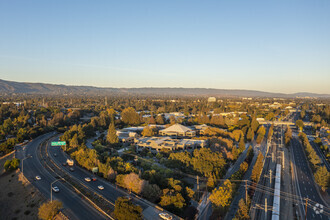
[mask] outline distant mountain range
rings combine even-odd
[[[89,86],[73,86],[39,83],[33,83],[17,82],[2,80],[0,79],[0,95],[21,94],[37,94],[60,95],[68,94],[69,95],[111,95],[115,94],[130,95],[165,95],[188,96],[205,96],[228,97],[278,97],[282,98],[295,97],[330,97],[330,94],[320,94],[303,92],[290,94],[279,93],[275,93],[251,90],[222,89],[194,88],[155,88],[151,87],[145,88],[105,88]]]

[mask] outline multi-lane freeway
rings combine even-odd
[[[26,158],[24,161],[24,175],[45,197],[50,199],[52,193],[52,198],[59,200],[63,203],[64,207],[63,212],[71,219],[109,219],[109,216],[104,214],[98,210],[89,202],[85,198],[70,187],[71,185],[65,181],[59,180],[59,176],[57,172],[52,172],[47,163],[52,163],[68,176],[81,185],[85,187],[91,192],[97,194],[104,199],[111,208],[113,210],[116,199],[123,196],[130,196],[133,202],[142,207],[143,211],[143,215],[145,219],[160,219],[159,213],[164,212],[161,208],[135,195],[130,195],[123,190],[115,186],[102,178],[97,178],[97,181],[86,182],[84,177],[92,177],[93,174],[77,166],[74,167],[74,172],[70,171],[69,167],[63,165],[68,156],[58,147],[50,147],[50,141],[59,139],[55,132],[38,137],[25,146],[17,148],[16,155],[15,156],[20,159]],[[58,193],[51,192],[51,183],[60,189]],[[47,157],[52,161],[45,161],[45,157],[41,154],[47,154]],[[99,185],[105,186],[103,190],[98,189]],[[36,180],[36,176],[40,176],[41,180]],[[41,153],[40,149],[44,148],[47,148]],[[178,219],[172,213],[173,219]],[[52,183],[57,180],[57,182]]]
[[[291,151],[293,156],[293,161],[294,173],[296,180],[296,187],[301,201],[298,203],[301,210],[303,217],[305,212],[305,207],[304,205],[306,201],[304,198],[309,198],[308,202],[307,215],[307,219],[330,219],[327,215],[320,213],[318,208],[315,212],[313,208],[317,203],[323,205],[323,207],[328,207],[324,203],[319,194],[313,179],[313,175],[309,167],[307,159],[303,151],[303,148],[297,136],[295,134],[293,137],[291,148],[292,147]]]
[[[101,196],[107,201],[109,206],[114,206],[115,202],[118,197],[129,196],[132,198],[133,202],[139,205],[143,210],[143,215],[145,219],[160,219],[159,214],[164,211],[161,211],[161,208],[157,207],[153,204],[143,199],[132,194],[130,195],[125,191],[115,186],[109,182],[101,178],[97,177],[96,176],[97,180],[95,181],[86,182],[85,179],[87,177],[93,178],[92,173],[78,166],[74,166],[74,172],[70,171],[70,167],[66,166],[63,166],[63,162],[64,164],[69,157],[63,152],[59,146],[51,147],[49,141],[47,147],[48,154],[53,162],[62,170],[68,175],[72,178],[79,182],[93,192],[97,193]],[[104,190],[101,190],[97,187],[100,185],[104,186]],[[173,218],[174,219],[178,218],[172,214]],[[50,140],[56,140],[56,138]]]
[[[27,179],[48,199],[50,199],[51,189],[51,183],[58,179],[44,168],[40,160],[37,149],[40,144],[49,138],[55,133],[50,133],[39,137],[35,139],[25,146],[23,147],[19,147],[15,153],[17,158],[22,159],[28,156],[33,156],[24,160],[24,174]],[[65,209],[62,211],[71,219],[106,219],[106,217],[100,213],[88,203],[80,198],[79,196],[67,188],[66,184],[58,180],[53,186],[58,186],[60,190],[59,194],[53,192],[53,197],[61,201]],[[39,175],[41,178],[39,181],[34,178]]]

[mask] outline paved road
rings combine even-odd
[[[55,134],[53,133],[38,137],[31,142],[17,151],[16,157],[21,159],[27,156],[25,155],[30,155],[33,157],[24,160],[24,174],[27,178],[46,198],[50,199],[50,184],[57,179],[53,176],[44,168],[39,160],[37,153],[37,149],[40,144],[48,138]],[[106,217],[102,215],[96,210],[70,190],[62,183],[59,181],[54,184],[59,187],[60,191],[59,193],[53,193],[53,199],[60,200],[63,204],[65,209],[70,209],[70,219],[84,219],[88,220],[93,219],[106,219]],[[41,177],[41,180],[38,181],[34,179],[37,175]]]
[[[130,195],[124,191],[105,180],[101,178],[97,177],[97,181],[93,182],[87,182],[83,179],[86,177],[92,177],[92,173],[84,169],[74,165],[74,172],[70,172],[69,168],[71,167],[61,165],[66,161],[68,156],[58,147],[50,147],[49,145],[48,149],[49,155],[54,162],[60,167],[69,175],[77,180],[93,191],[96,192],[114,204],[118,197],[126,196]],[[159,214],[161,211],[157,209],[145,201],[140,199],[133,196],[133,202],[141,206],[145,219],[149,219],[151,220],[156,219],[160,219]],[[97,186],[102,185],[104,186],[104,190],[99,190]],[[56,157],[53,155],[56,153]],[[177,218],[172,218],[175,219]]]
[[[306,201],[302,198],[308,198],[315,202],[320,204],[325,205],[320,197],[316,188],[313,181],[312,174],[308,166],[308,163],[304,154],[302,145],[300,143],[297,136],[294,135],[292,142],[292,152],[294,159],[293,161],[296,172],[296,177],[298,181],[298,195],[300,191],[301,200],[300,205],[303,214],[305,209],[303,205]],[[308,207],[307,212],[307,219],[322,219],[320,220],[330,219],[326,215],[322,214],[317,214],[312,208]]]
[[[330,172],[330,165],[325,157],[325,156],[318,145],[315,143],[313,142],[315,141],[310,141],[310,143],[317,153],[317,154],[321,159],[323,163],[323,166],[324,164],[329,172]]]

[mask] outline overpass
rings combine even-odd
[[[295,123],[294,122],[282,121],[269,121],[263,120],[265,121],[259,121],[258,120],[259,124],[265,125],[269,125],[274,124],[274,126],[279,125],[286,125],[291,126],[289,125],[295,126]],[[315,123],[309,122],[304,122],[304,126],[313,126],[314,124]]]

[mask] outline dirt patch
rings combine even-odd
[[[7,159],[11,159],[13,155],[8,156],[10,157],[0,159],[0,207],[1,219],[11,220],[16,219],[38,219],[38,208],[45,200],[38,190],[29,182],[22,175],[19,170],[8,173],[4,172],[3,165]]]

